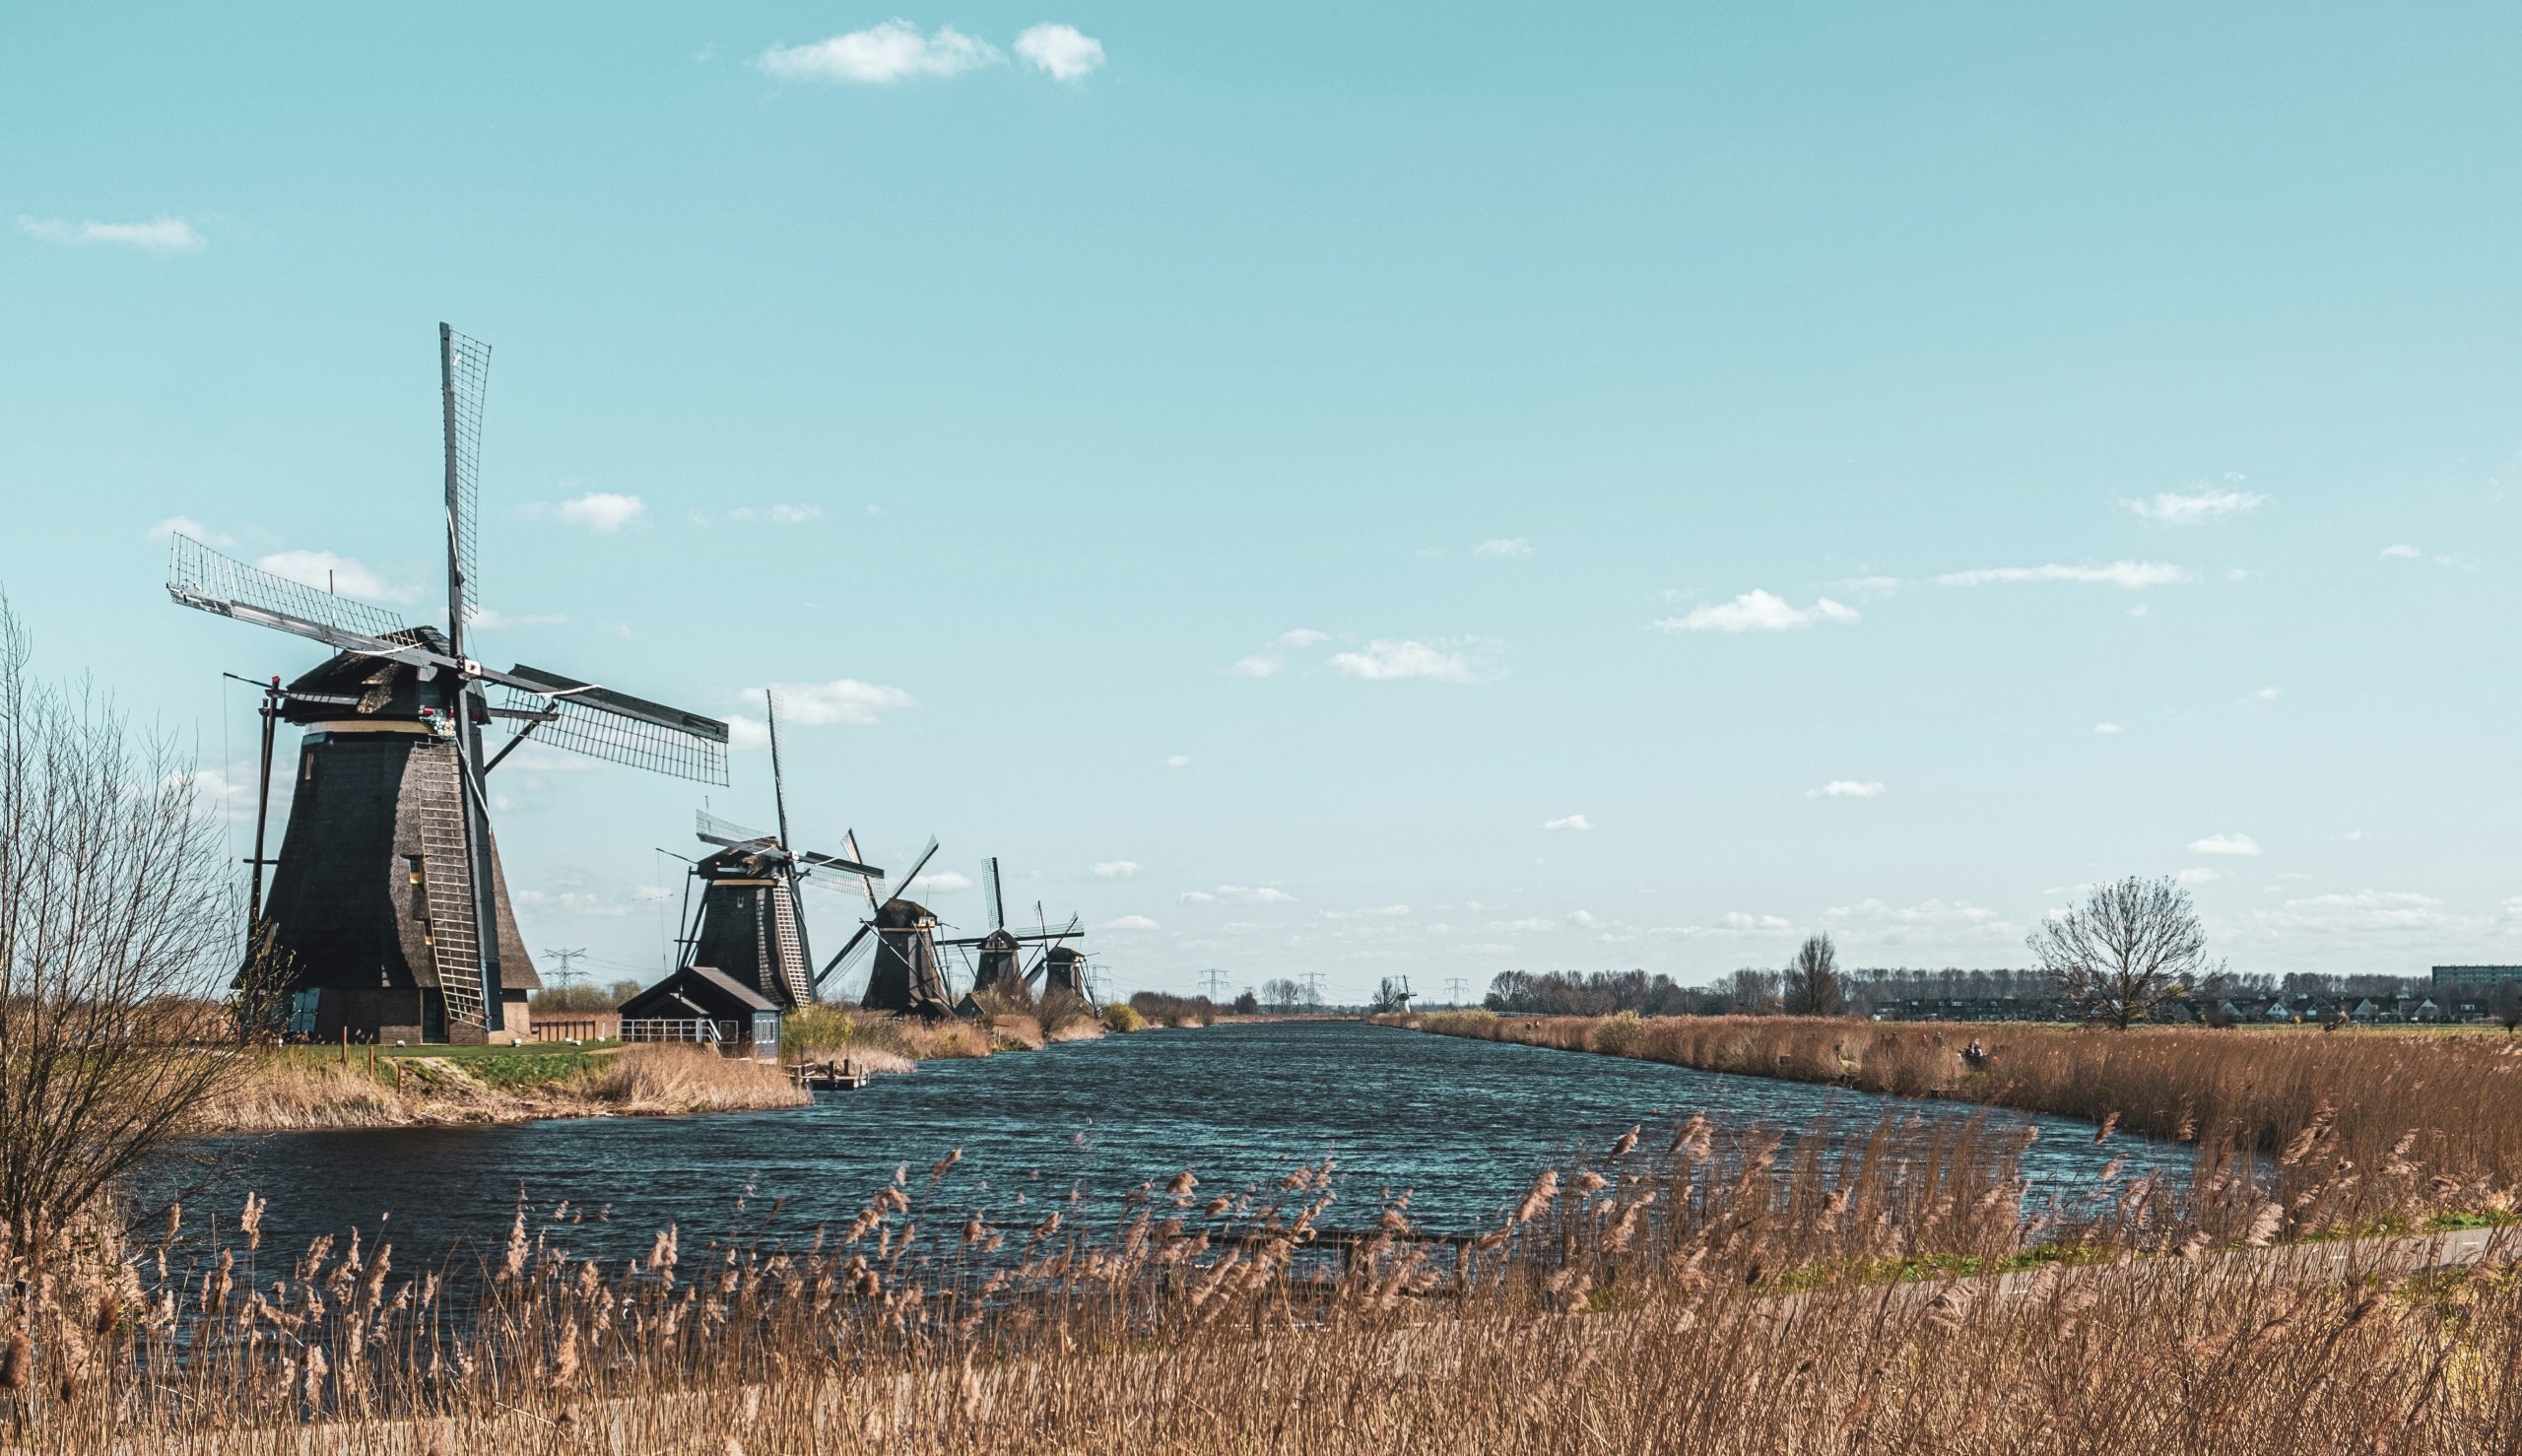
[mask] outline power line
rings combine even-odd
[[[1210,968],[1199,973],[1204,984],[1205,992],[1213,1001],[1224,995],[1224,989],[1228,976],[1224,969]]]
[[[1459,1008],[1462,1003],[1462,995],[1466,982],[1464,977],[1454,976],[1447,979],[1449,1007]]]

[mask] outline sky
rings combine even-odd
[[[1084,916],[1107,990],[1238,988],[1313,970],[1336,1001],[1401,974],[1430,1001],[1508,969],[1648,968],[1692,982],[1781,960],[1818,930],[1854,965],[2024,965],[2025,930],[2097,879],[2181,875],[2233,970],[2422,973],[2429,963],[2522,960],[2514,560],[2522,453],[2522,177],[2510,82],[2522,12],[2494,5],[1667,6],[958,4],[948,9],[839,4],[10,7],[0,28],[0,581],[50,671],[85,674],[193,749],[239,855],[250,841],[252,692],[219,676],[303,672],[320,649],[172,605],[162,590],[169,529],[430,621],[443,617],[435,324],[493,344],[482,463],[480,656],[553,669],[717,716],[758,718],[758,689],[780,684],[790,820],[807,848],[858,842],[889,868],[941,839],[922,898],[962,928],[986,922],[971,883],[996,854],[1021,915]],[[668,949],[695,809],[766,826],[768,759],[742,722],[725,789],[526,750],[493,775],[499,839],[526,941],[606,979],[655,973]],[[852,930],[849,894],[808,896],[819,944]]]

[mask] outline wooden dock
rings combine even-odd
[[[799,1087],[811,1092],[857,1090],[865,1088],[872,1079],[871,1074],[845,1058],[837,1061],[800,1062],[790,1068],[791,1075]]]

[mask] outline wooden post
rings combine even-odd
[[[349,1034],[346,1025],[341,1030],[341,1062],[347,1066],[348,1058]]]

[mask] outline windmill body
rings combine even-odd
[[[934,1018],[949,1015],[954,1010],[939,958],[936,938],[937,918],[925,905],[897,896],[880,905],[875,913],[876,950],[867,988],[861,1000],[862,1009]]]
[[[474,895],[462,843],[461,766],[447,695],[410,665],[340,654],[280,691],[282,718],[302,728],[290,814],[261,931],[294,964],[288,1030],[325,1041],[344,1035],[392,1041],[443,1041],[467,1028],[466,1010],[480,1010],[482,992],[471,948]],[[487,853],[504,1024],[523,1027],[528,993],[542,985],[518,932],[494,841]],[[412,630],[413,640],[442,649],[445,638],[427,628]]]
[[[1007,928],[999,861],[994,856],[985,862],[984,882],[992,927],[986,935],[941,941],[939,945],[961,949],[973,959],[973,995],[993,990],[1021,1001],[1030,997],[1032,980],[1045,975],[1056,958],[1083,958],[1062,943],[1077,937],[1083,928],[1076,916],[1061,930],[1053,931],[1044,920],[1036,931],[1015,932]],[[1072,975],[1069,980],[1046,980],[1045,987],[1078,982],[1070,988],[1082,990],[1082,975]],[[1031,964],[1026,962],[1028,946],[1037,948]]]
[[[464,637],[476,611],[476,465],[489,349],[439,326],[448,605],[445,628],[405,625],[391,612],[230,559],[185,535],[174,538],[167,588],[176,604],[320,642],[336,655],[288,686],[266,689],[266,711],[302,728],[291,816],[275,862],[268,903],[254,903],[246,973],[286,976],[288,1031],[330,1039],[474,1042],[526,1039],[528,995],[541,984],[519,938],[489,823],[488,774],[526,738],[608,761],[714,783],[725,783],[725,724],[574,678],[520,665],[500,672],[472,659]],[[498,724],[511,734],[497,756],[485,755],[484,729]]]

